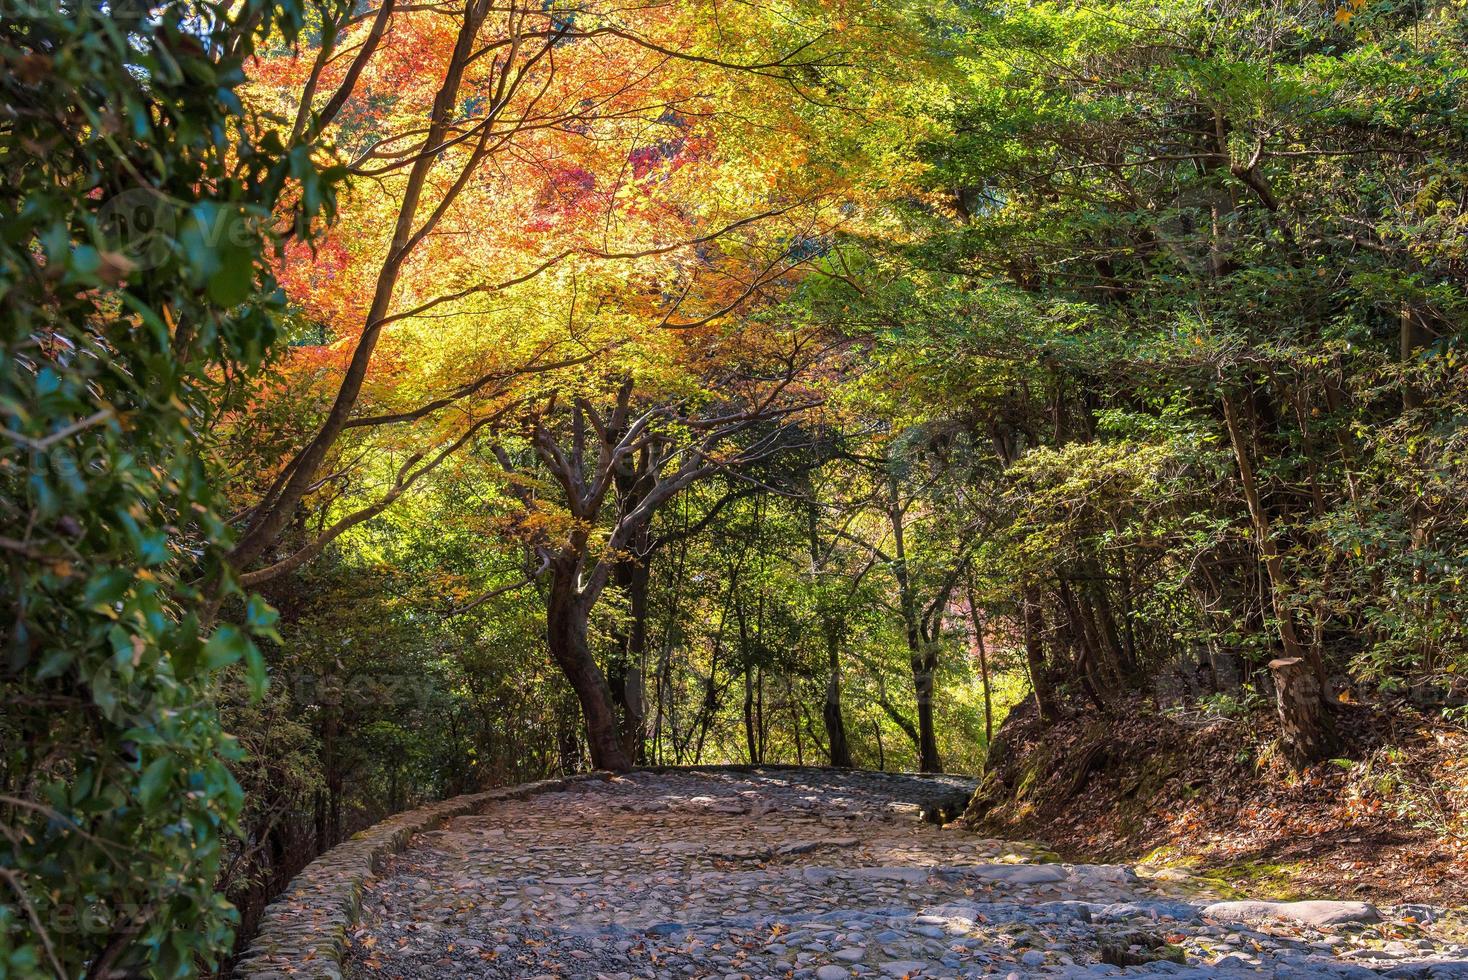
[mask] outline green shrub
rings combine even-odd
[[[273,348],[279,300],[267,263],[283,228],[300,236],[329,208],[334,176],[245,112],[236,94],[244,61],[260,43],[289,43],[303,24],[293,0],[144,6],[123,2],[15,6],[0,19],[0,187],[0,537],[6,629],[0,667],[0,974],[180,976],[213,962],[230,947],[234,911],[213,892],[222,844],[242,801],[225,763],[236,750],[212,707],[215,676],[225,666],[245,660],[259,687],[265,676],[251,634],[268,633],[274,613],[250,600],[244,626],[208,627],[210,602],[229,588],[222,558],[228,530],[216,509],[202,437]]]

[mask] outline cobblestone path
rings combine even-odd
[[[1048,864],[1036,847],[987,839],[920,819],[922,813],[962,799],[973,785],[964,778],[771,769],[752,772],[709,770],[633,774],[510,802],[420,836],[368,886],[348,962],[349,978],[786,977],[834,980],[847,977],[1095,976],[1468,977],[1468,947],[1451,943],[1441,910],[1416,907],[1377,910],[1359,903],[1213,903],[1188,882],[1140,878],[1127,866]]]

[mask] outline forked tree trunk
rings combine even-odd
[[[633,765],[622,743],[610,688],[591,651],[587,636],[589,608],[576,593],[574,570],[553,568],[550,593],[547,604],[547,639],[551,655],[563,672],[576,694],[582,710],[593,768],[615,771],[628,771]]]
[[[1329,757],[1338,744],[1328,705],[1314,670],[1304,658],[1292,657],[1273,660],[1269,664],[1276,691],[1276,704],[1281,730],[1281,744],[1287,761],[1297,770]]]
[[[919,767],[921,772],[939,773],[943,770],[936,743],[933,713],[933,699],[937,652],[936,643],[926,642],[918,609],[918,602],[908,568],[905,541],[904,510],[899,500],[897,479],[893,476],[888,484],[890,494],[887,514],[893,534],[894,556],[892,571],[898,587],[899,603],[904,623],[916,703]]]

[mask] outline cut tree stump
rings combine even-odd
[[[1325,692],[1311,666],[1303,657],[1274,659],[1269,665],[1276,691],[1276,704],[1281,730],[1281,743],[1287,762],[1297,770],[1328,757],[1336,748],[1337,740]]]

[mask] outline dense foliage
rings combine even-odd
[[[227,536],[215,471],[202,454],[203,434],[271,351],[282,303],[264,267],[278,230],[300,232],[328,205],[330,188],[308,155],[289,147],[243,108],[237,94],[246,58],[258,44],[287,42],[299,30],[301,11],[289,5],[251,2],[243,5],[37,6],[0,23],[4,117],[0,132],[4,196],[0,211],[0,413],[0,526],[6,572],[0,594],[7,613],[0,724],[0,885],[0,973],[185,975],[229,950],[233,912],[214,888],[227,834],[241,808],[241,791],[227,765],[241,758],[214,704],[220,670],[245,659],[255,686],[264,686],[264,665],[250,634],[268,633],[273,614],[257,600],[245,605],[239,623],[210,628],[201,587],[227,588],[218,573]]]
[[[1330,720],[1350,699],[1407,697],[1452,719],[1465,703],[1464,245],[1468,162],[1462,118],[1468,9],[1461,1],[850,4],[376,2],[298,7],[252,0],[241,6],[50,7],[0,24],[3,312],[0,548],[7,563],[0,861],[0,963],[14,973],[179,975],[210,967],[304,863],[364,825],[419,802],[559,771],[729,760],[978,771],[1010,707],[1024,702],[1045,721],[1141,701],[1188,712],[1251,711],[1281,689],[1316,737],[1282,740],[1296,766],[1334,747]]]
[[[1229,691],[1277,653],[1431,704],[1462,698],[1462,366],[1458,325],[1463,315],[1463,10],[1454,4],[1319,5],[1186,2],[1149,7],[1041,5],[978,20],[966,84],[947,105],[952,135],[929,146],[931,207],[914,215],[913,245],[895,254],[880,316],[889,342],[879,393],[932,436],[963,439],[988,491],[1005,502],[980,525],[989,580],[1012,607],[1024,607],[1043,647],[1030,669],[1070,679],[1098,702],[1111,690],[1174,681]]]

